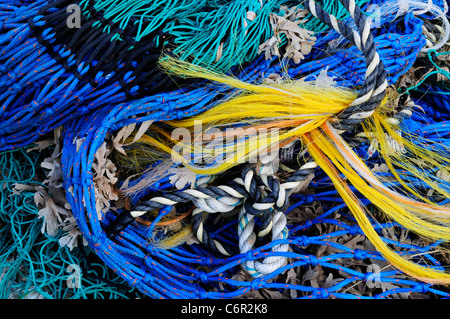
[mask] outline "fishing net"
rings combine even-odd
[[[53,200],[49,195],[49,187],[43,183],[46,172],[40,165],[51,152],[45,151],[40,152],[22,149],[15,151],[1,152],[1,209],[0,292],[0,299],[77,299],[86,298],[109,299],[135,298],[142,295],[131,288],[116,274],[109,269],[87,246],[77,245],[77,231],[69,222],[73,217],[67,210],[65,216],[65,228],[50,236],[44,228],[43,211],[38,209],[41,194],[45,194],[47,202]],[[69,238],[76,242],[65,241]]]

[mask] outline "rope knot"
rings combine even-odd
[[[84,99],[83,95],[79,95],[75,97],[77,101],[81,104],[86,100]]]
[[[148,272],[145,272],[144,276],[141,278],[141,282],[144,282],[145,284],[149,284],[153,283],[154,279],[154,276]]]
[[[83,173],[82,171],[81,177],[82,181],[87,181],[92,180],[93,177],[92,173],[88,171],[84,171]]]
[[[247,197],[244,204],[247,213],[254,215],[260,215],[269,213],[274,209],[281,211],[286,210],[289,203],[285,191],[281,187],[280,183],[277,179],[270,175],[267,178],[267,186],[264,182],[262,178],[258,175],[253,167],[247,166],[242,170],[241,178],[244,182],[244,186],[247,193]],[[263,194],[262,188],[264,188],[269,191],[267,195]]]
[[[260,196],[259,190],[258,186],[262,186],[262,184],[257,184],[257,182],[255,178],[256,174],[256,173],[255,169],[251,166],[249,165],[245,165],[242,170],[241,177],[242,181],[244,182],[244,186],[247,192],[254,198],[259,198]]]
[[[422,283],[420,283],[414,286],[414,288],[415,288],[417,292],[421,293],[425,293],[424,294],[429,292],[430,285],[428,284]]]
[[[153,258],[151,256],[147,255],[144,258],[144,263],[147,269],[151,271],[152,269],[153,271]]]
[[[264,285],[266,282],[265,280],[257,278],[258,279],[254,279],[251,283],[251,289],[257,291],[259,287]]]
[[[199,299],[207,299],[207,292],[205,290],[200,288],[198,291],[198,295]]]
[[[51,107],[49,107],[45,109],[43,113],[44,113],[45,116],[50,116],[54,115],[55,112],[54,111]]]
[[[280,184],[279,180],[272,176],[267,177],[268,185],[271,191],[267,196],[266,198],[271,201],[275,203],[274,208],[275,209],[279,211],[284,211],[288,208],[289,204],[288,198],[284,189]]]
[[[308,246],[311,242],[310,238],[306,236],[303,235],[297,238],[298,247],[299,246]]]
[[[402,48],[402,46],[399,40],[395,40],[397,41],[392,41],[390,44],[393,49],[397,52],[400,52]]]
[[[249,261],[253,261],[258,259],[255,255],[253,251],[251,250],[249,250],[246,254],[246,260]]]
[[[75,184],[80,185],[84,182],[86,182],[90,180],[92,180],[92,174],[93,173],[85,171],[87,172],[81,172],[83,173],[79,176],[81,177],[72,177],[69,179],[67,181],[72,184],[75,185]]]
[[[348,231],[349,235],[354,236],[359,233],[360,229],[359,226],[355,225],[354,226],[350,226],[348,229]]]
[[[100,232],[99,235],[94,238],[93,237],[93,241],[101,247],[105,247],[108,246],[106,242],[107,238],[106,233],[102,232]]]
[[[14,18],[18,17],[23,14],[24,11],[22,7],[16,7],[12,12],[12,16],[10,18],[14,19]]]
[[[39,78],[41,79],[37,79],[33,81],[31,85],[35,88],[40,88],[46,85],[47,83],[47,79],[45,78]]]
[[[17,83],[13,83],[9,88],[11,90],[15,91],[16,93],[20,93],[22,91],[22,87],[21,85]],[[7,74],[10,75],[10,73]]]
[[[305,197],[305,204],[310,204],[314,202],[315,201],[314,197],[315,196],[311,194],[307,194]]]
[[[210,257],[203,257],[202,260],[202,264],[208,266],[213,264],[213,259]]]
[[[85,114],[89,112],[89,108],[87,106],[83,105],[84,106],[79,107],[76,112],[79,114]]]
[[[36,129],[36,133],[40,136],[44,135],[48,133],[48,128],[43,125],[41,126],[40,127]]]
[[[366,272],[368,273],[365,273],[363,278],[363,282],[372,281],[377,280],[375,279],[380,278],[380,274],[378,273],[370,272]]]
[[[81,185],[82,181],[80,180],[82,179],[77,177],[74,177],[66,179],[67,183],[67,185]]]
[[[34,110],[35,108],[36,110],[38,109],[40,104],[39,103],[38,101],[34,100],[32,100],[31,104]]]
[[[81,73],[83,69],[85,62],[83,61],[81,62],[79,62],[81,63],[77,65],[77,71]]]
[[[176,117],[177,119],[181,119],[184,118],[185,113],[184,111],[180,109],[176,109],[175,112],[176,113]]]

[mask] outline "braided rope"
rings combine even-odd
[[[356,7],[354,1],[345,0],[341,1],[348,10],[351,16],[355,21],[359,30],[362,34],[362,39],[356,31],[350,32],[349,26],[326,12],[316,5],[314,1],[310,0],[306,5],[307,9],[315,16],[329,25],[334,29],[356,45],[360,51],[362,51],[367,60],[366,80],[357,97],[346,110],[339,115],[338,130],[342,133],[362,122],[366,118],[371,116],[380,103],[384,96],[387,85],[386,74],[382,63],[375,49],[373,38],[370,33],[370,26],[366,21],[360,9]],[[253,218],[250,219],[243,208],[240,215],[239,229],[240,247],[241,253],[249,251],[252,248],[255,241],[255,236],[253,232],[254,222]],[[267,260],[262,263],[256,263],[251,260],[246,262],[244,267],[253,277],[258,277],[264,274],[270,273],[279,268],[283,265],[284,258],[269,257],[271,261]],[[285,226],[285,218],[282,212],[276,211],[274,218],[277,222],[273,232],[272,240],[278,239],[282,238],[283,220]],[[298,177],[305,178],[304,170],[304,166],[297,171],[302,173],[290,177],[291,181],[295,178],[298,184]],[[276,246],[279,252],[289,248],[285,245]],[[310,162],[313,167],[315,162]]]

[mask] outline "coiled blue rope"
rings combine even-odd
[[[299,201],[286,211],[287,215],[295,208],[315,200],[319,201],[325,206],[323,214],[298,225],[289,225],[289,237],[284,241],[294,248],[292,252],[281,253],[285,256],[291,258],[292,262],[272,274],[249,282],[232,279],[243,262],[268,256],[273,252],[269,249],[281,242],[271,242],[246,254],[226,258],[217,256],[206,250],[199,244],[184,245],[168,250],[158,248],[148,242],[155,225],[143,226],[137,223],[132,224],[113,241],[107,238],[102,228],[108,225],[114,218],[114,213],[108,213],[102,221],[96,219],[97,214],[88,212],[95,208],[91,204],[95,195],[92,190],[92,177],[90,173],[90,157],[104,140],[109,128],[117,129],[117,125],[111,125],[110,121],[114,120],[121,123],[130,123],[119,118],[129,116],[118,108],[111,117],[101,119],[100,115],[81,121],[73,121],[65,128],[64,161],[65,189],[71,188],[68,198],[78,222],[89,243],[107,264],[123,276],[131,286],[154,298],[229,298],[242,296],[252,289],[257,290],[262,288],[277,289],[285,294],[287,290],[295,290],[302,293],[302,298],[388,298],[399,292],[431,293],[440,297],[448,297],[448,293],[430,285],[396,277],[402,274],[396,270],[381,271],[374,279],[373,273],[366,273],[335,264],[336,259],[351,258],[357,260],[369,258],[383,260],[382,256],[374,251],[354,250],[330,240],[336,236],[348,235],[354,236],[363,234],[352,217],[345,212],[345,205],[336,195],[336,191],[319,191],[313,195],[292,195]],[[276,276],[292,268],[309,266],[331,269],[347,273],[348,277],[337,284],[325,289],[320,289],[309,286],[272,281]],[[359,296],[345,292],[345,287],[360,281],[369,281],[400,284],[402,288],[393,288],[372,296]],[[430,253],[439,242],[422,247],[403,243],[384,237],[385,241],[402,250],[401,254],[422,254],[426,257],[422,262],[438,268],[443,266]],[[211,231],[212,236],[221,241],[237,242],[234,228],[236,221],[219,226]],[[335,254],[317,257],[308,252],[307,248],[316,245],[330,246],[340,251]],[[340,227],[331,233],[312,236],[306,235],[316,224],[332,224]],[[319,170],[310,186],[321,188],[332,185],[331,180],[323,179]],[[402,228],[394,223],[373,225],[382,237],[382,229],[391,227]],[[74,150],[73,140],[78,136],[85,138],[78,152]],[[415,186],[428,187],[419,181],[412,179],[407,182]],[[167,214],[171,207],[163,207],[159,213],[159,217]],[[156,187],[164,191],[167,181],[163,180]],[[346,221],[331,217],[337,212],[345,217]],[[429,128],[421,123],[416,123],[423,133]],[[208,272],[198,271],[199,266],[208,267]],[[372,159],[373,163],[377,163],[378,158],[375,154]],[[409,122],[405,122],[408,127],[413,127]],[[367,201],[362,200],[364,204],[369,205]],[[211,289],[205,290],[204,285]]]

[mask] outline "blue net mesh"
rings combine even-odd
[[[94,87],[85,77],[78,78],[64,69],[63,65],[50,54],[44,45],[39,42],[27,23],[28,18],[34,16],[48,2],[40,1],[27,6],[20,6],[12,10],[13,19],[7,14],[3,15],[5,32],[0,39],[0,44],[4,53],[0,56],[1,85],[10,88],[0,93],[2,122],[0,124],[0,150],[13,149],[27,145],[71,120],[99,109],[109,110],[111,106],[130,101],[116,80],[109,74],[98,73]],[[317,34],[318,39],[312,50],[301,63],[296,64],[290,60],[284,59],[280,62],[276,56],[264,62],[264,54],[257,55],[245,68],[240,78],[246,81],[253,81],[261,75],[282,74],[287,67],[289,77],[303,77],[307,80],[314,80],[323,68],[327,68],[329,74],[334,77],[337,84],[346,87],[356,87],[362,84],[365,76],[364,57],[356,47],[344,48],[347,43],[336,31],[325,30]],[[387,71],[389,84],[395,83],[412,65],[425,42],[422,32],[423,19],[415,17],[411,11],[400,20],[397,16],[398,7],[386,3],[380,5],[379,29],[374,29],[375,44]],[[181,118],[197,114],[212,106],[209,102],[215,98],[217,88],[211,87],[210,91],[203,88],[190,92],[197,100],[192,100],[189,95],[176,103],[164,105],[157,117],[166,119]],[[180,91],[173,89],[163,94],[147,96],[143,98],[133,97],[141,105],[150,104],[156,110],[166,94],[180,94]],[[233,67],[230,72],[235,75],[241,73],[238,67]],[[328,51],[328,56],[323,56],[324,50]],[[231,93],[228,89],[221,94]],[[190,91],[189,86],[182,91]],[[48,32],[50,38],[55,34]],[[27,70],[23,69],[23,65],[27,65]]]

